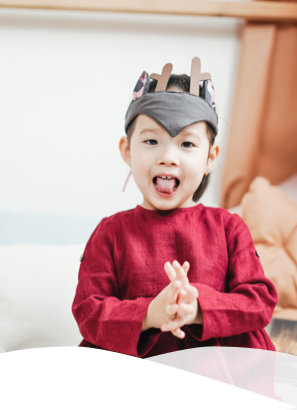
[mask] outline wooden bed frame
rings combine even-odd
[[[250,21],[275,22],[297,22],[297,3],[269,1],[239,1],[218,1],[206,0],[202,1],[196,0],[114,0],[16,0],[0,0],[0,8],[17,8],[59,10],[94,11],[136,13],[161,14],[222,17],[229,17],[249,20]]]

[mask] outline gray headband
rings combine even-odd
[[[164,91],[149,93],[143,95],[139,98],[132,102],[126,114],[125,121],[125,130],[127,133],[128,125],[140,114],[144,114],[151,118],[164,128],[172,138],[176,136],[186,127],[197,122],[205,121],[212,127],[216,136],[218,132],[218,118],[216,113],[209,103],[202,98],[196,95],[184,92]]]

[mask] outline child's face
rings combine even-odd
[[[180,134],[173,138],[157,123],[152,119],[142,114],[137,117],[133,134],[129,145],[127,138],[123,136],[120,142],[120,148],[124,161],[130,165],[134,179],[143,196],[142,207],[153,210],[167,210],[177,208],[193,206],[197,204],[191,199],[200,184],[204,174],[210,172],[214,167],[219,150],[217,145],[210,146],[207,134],[207,127],[205,122],[195,123],[183,129]]]

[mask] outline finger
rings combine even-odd
[[[198,295],[198,290],[193,286],[189,284],[187,285],[185,285],[184,289],[190,298],[191,297],[193,299],[197,299],[199,294]]]
[[[164,269],[171,282],[176,278],[176,273],[174,269],[170,263],[171,262],[166,262],[164,266]]]
[[[181,266],[177,261],[173,261],[172,266],[174,269],[176,273],[176,279],[180,280],[182,283],[184,285],[188,283],[189,283],[188,280],[187,276],[185,272]]]
[[[185,336],[185,332],[184,332],[179,328],[174,331],[172,331],[172,334],[177,337],[181,339],[183,339]]]
[[[178,319],[176,319],[168,323],[162,325],[161,327],[161,331],[167,332],[165,331],[173,331],[181,327],[185,324],[185,319],[186,318],[182,317]]]
[[[180,290],[181,286],[181,282],[177,280],[175,280],[168,286],[167,303],[169,305],[175,304],[177,300],[178,296],[178,291]]]
[[[178,320],[182,320],[187,318],[187,316],[191,315],[194,313],[195,309],[193,305],[191,304],[182,303],[181,305],[178,305],[178,309],[176,315],[176,319]]]
[[[179,320],[174,320],[169,323],[163,324],[160,329],[163,332],[171,332],[175,331],[181,327],[185,324],[183,321]]]
[[[179,290],[178,294],[177,301],[178,304],[185,303],[191,303],[196,299],[198,298],[198,293],[197,289],[193,286],[189,284],[187,284]]]
[[[183,265],[182,266],[182,267],[187,275],[188,272],[190,267],[190,266],[189,262],[185,261]]]
[[[197,289],[193,286],[189,284],[187,284],[182,288],[185,293],[186,291],[186,295],[184,295],[182,299],[180,299],[178,298],[179,303],[191,303],[196,299],[198,298],[198,293]]]
[[[181,288],[178,292],[177,301],[178,304],[182,303],[186,303],[187,299],[187,293],[185,289]]]
[[[174,304],[172,305],[168,305],[165,310],[166,313],[171,316],[176,314],[179,308],[178,304]]]

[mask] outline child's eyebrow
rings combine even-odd
[[[194,132],[185,131],[181,133],[182,137],[197,137],[201,140],[202,139],[200,135],[198,133]]]
[[[156,134],[158,133],[159,129],[155,128],[146,128],[142,130],[139,134],[139,135],[142,134],[149,132]]]

